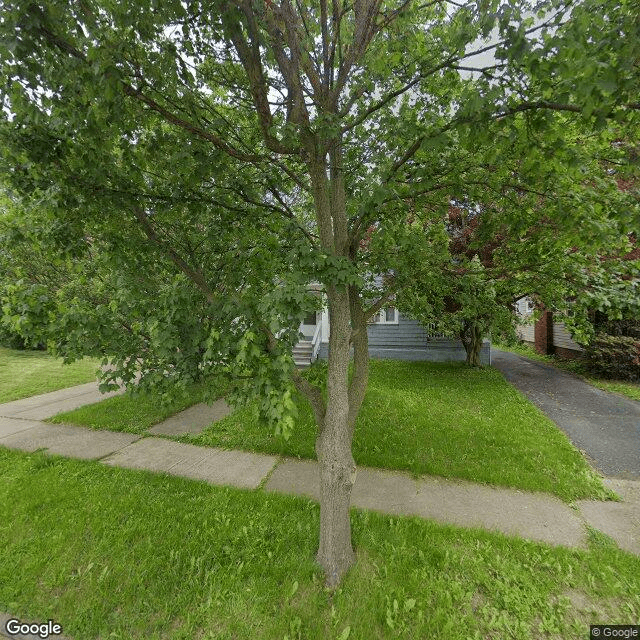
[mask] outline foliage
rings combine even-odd
[[[512,240],[500,261],[536,265],[568,250],[570,243],[587,248],[575,264],[585,265],[605,247],[614,252],[638,226],[638,204],[599,160],[603,154],[626,173],[629,157],[613,140],[636,140],[639,41],[634,0],[584,0],[574,6],[554,0],[534,10],[528,2],[456,4],[374,0],[298,3],[287,0],[105,1],[8,0],[0,18],[0,69],[2,98],[0,174],[19,202],[18,227],[65,267],[52,288],[30,276],[7,283],[3,320],[22,333],[38,335],[66,359],[98,354],[111,366],[104,381],[141,379],[142,387],[185,388],[198,381],[215,390],[224,381],[234,402],[254,398],[272,431],[290,432],[294,419],[293,388],[303,392],[312,403],[327,471],[322,482],[332,484],[342,547],[348,543],[348,499],[352,466],[350,435],[366,389],[368,359],[366,321],[395,295],[447,261],[447,215],[452,197],[483,205],[490,214],[483,225],[492,238],[505,229]],[[317,304],[306,288],[317,282],[326,296],[332,324],[326,395],[296,372],[291,355],[301,318]],[[367,279],[372,274],[393,274],[380,286]],[[351,346],[355,355],[353,377],[346,376]],[[354,557],[342,551],[340,574]],[[476,57],[489,50],[495,55],[487,63]],[[490,297],[495,275],[481,291]]]
[[[602,261],[602,256],[595,257],[596,269],[579,274],[576,285],[572,289],[573,296],[563,305],[556,300],[554,308],[569,311],[563,318],[563,322],[571,332],[574,339],[581,344],[588,344],[597,333],[609,326],[616,335],[627,326],[633,332],[634,319],[640,316],[640,260],[626,260],[618,254]],[[607,321],[603,325],[598,322],[598,317],[606,317]],[[592,322],[595,314],[596,322]]]
[[[3,324],[0,324],[0,346],[11,349],[19,349],[23,350],[28,348],[24,338],[20,333],[12,330]]]
[[[640,313],[638,289],[640,262],[627,253],[634,245],[634,235],[627,236],[613,224],[576,238],[575,230],[558,224],[570,192],[565,175],[548,175],[536,188],[530,183],[525,194],[516,187],[489,192],[490,201],[451,201],[447,221],[450,258],[441,262],[423,281],[417,279],[400,293],[399,304],[412,314],[444,331],[461,337],[469,355],[469,344],[480,345],[472,336],[513,335],[515,325],[520,319],[516,312],[515,302],[526,295],[532,296],[538,305],[560,312],[570,311],[568,323],[579,342],[587,342],[593,334],[592,319],[594,309],[605,310],[610,318],[635,317]],[[572,184],[573,197],[580,193],[578,206],[586,209],[600,206],[603,195],[590,184]],[[638,201],[637,189],[617,189],[606,194],[611,207],[626,207],[625,198],[633,193],[631,203]],[[535,212],[533,216],[521,216],[520,226],[512,226],[508,221],[513,215],[513,206]],[[576,143],[582,137],[575,134]],[[476,198],[488,197],[477,193]]]
[[[20,243],[23,237],[21,232],[14,226],[16,218],[15,203],[7,193],[0,192],[0,341],[0,345],[12,349],[41,349],[45,347],[29,330],[23,331],[3,313],[3,309],[8,310],[8,296],[13,284],[25,276],[34,282],[38,280],[43,268],[46,270],[48,263],[40,259],[41,254],[34,243]]]
[[[14,196],[28,194],[32,208],[17,223],[25,247],[39,247],[33,262],[48,272],[12,274],[4,320],[27,336],[48,326],[42,337],[68,360],[82,354],[108,356],[116,375],[128,380],[141,367],[143,385],[161,384],[170,370],[172,383],[210,377],[215,374],[235,379],[235,396],[261,395],[263,414],[273,427],[290,425],[283,399],[290,395],[291,350],[299,320],[312,303],[304,296],[307,282],[358,283],[368,273],[397,272],[395,287],[419,282],[432,306],[442,287],[423,274],[448,262],[444,229],[451,197],[486,207],[476,244],[506,230],[510,238],[494,268],[544,264],[562,270],[570,243],[600,245],[632,228],[633,210],[592,158],[599,149],[608,148],[607,161],[625,169],[623,150],[609,146],[637,124],[627,106],[635,91],[634,38],[619,38],[619,30],[630,29],[631,6],[624,2],[598,12],[597,27],[588,1],[572,9],[570,16],[550,4],[541,27],[533,29],[517,5],[499,9],[463,7],[451,14],[435,4],[425,8],[377,6],[379,25],[368,34],[375,46],[363,46],[352,85],[335,76],[336,109],[329,108],[309,66],[302,65],[300,82],[316,107],[308,127],[297,110],[295,91],[282,60],[264,57],[262,81],[285,96],[267,115],[247,59],[232,49],[243,50],[236,31],[250,28],[274,51],[279,46],[273,34],[294,18],[311,30],[300,45],[316,62],[322,58],[310,33],[320,35],[317,9],[281,16],[272,4],[257,3],[245,14],[232,3],[219,2],[208,11],[173,1],[160,8],[141,2],[131,6],[6,3],[2,21],[5,74],[4,99],[13,116],[3,123],[4,173]],[[318,197],[309,192],[304,138],[310,132],[324,142],[334,139],[337,129],[344,131],[344,166],[351,246],[357,246],[366,229],[375,229],[370,248],[354,258],[318,243],[318,222],[310,211]],[[501,313],[505,304],[495,286],[500,277],[447,272],[448,282],[465,301],[458,314],[474,315],[469,292],[481,285],[478,306]],[[493,27],[500,31],[495,58],[479,71],[459,71],[477,38],[487,37]],[[334,38],[353,37],[361,16],[349,7]],[[70,273],[52,283],[47,256]],[[332,64],[349,74],[350,57],[339,49]],[[420,241],[407,232],[408,215],[426,232]],[[271,350],[268,334],[279,335],[281,346]],[[595,124],[601,131],[584,137],[585,126]],[[385,291],[363,288],[364,300]],[[597,33],[593,49],[584,44]],[[402,96],[410,87],[415,100]],[[556,280],[546,268],[544,280]]]
[[[235,378],[235,386],[230,389],[229,399],[245,390],[248,396],[263,394],[264,414],[272,426],[285,427],[291,407],[282,403],[282,388],[288,389],[289,358],[265,358],[261,336],[249,330],[251,319],[256,327],[267,322],[285,345],[291,343],[297,334],[291,327],[283,334],[277,317],[290,324],[289,304],[309,304],[303,285],[287,288],[284,283],[270,295],[261,294],[267,283],[248,285],[261,291],[250,294],[254,300],[243,308],[244,316],[238,317],[238,303],[221,297],[221,304],[214,307],[197,294],[188,278],[159,261],[154,251],[135,234],[127,239],[113,232],[107,240],[87,237],[76,238],[69,250],[61,248],[50,224],[42,223],[40,212],[25,210],[11,216],[11,236],[5,236],[7,267],[3,281],[4,321],[13,330],[36,342],[47,343],[54,354],[70,362],[86,354],[101,358],[111,371],[103,374],[104,389],[111,389],[119,378],[132,385],[138,374],[143,374],[135,389],[142,391],[159,388],[168,403],[179,400],[195,381],[207,389],[204,399],[217,399],[220,385],[230,378]],[[265,376],[265,388],[251,386],[249,361]],[[122,254],[108,254],[109,242],[117,242]],[[230,254],[241,255],[244,249],[238,245]],[[55,249],[64,251],[59,259],[55,259]],[[259,276],[269,278],[266,267]],[[230,260],[233,256],[223,255],[221,259]]]
[[[594,328],[596,332],[616,336],[627,336],[636,338],[640,338],[640,318],[638,315],[625,317],[617,319],[611,319],[603,313],[597,313],[594,322]]]
[[[586,360],[589,371],[605,378],[640,382],[640,339],[624,336],[612,336],[599,333],[586,349]]]

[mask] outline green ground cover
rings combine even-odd
[[[9,349],[0,346],[0,403],[7,402],[96,380],[96,373],[100,364],[98,360],[87,358],[67,365],[63,364],[61,359],[55,358],[43,351],[25,351]]]
[[[352,517],[357,563],[334,594],[327,591],[313,559],[318,537],[318,506],[304,499],[218,487],[175,477],[108,467],[95,463],[0,450],[0,609],[25,619],[54,619],[62,624],[64,633],[77,640],[116,638],[131,640],[224,640],[228,639],[351,640],[379,638],[482,639],[587,638],[589,623],[636,623],[640,616],[640,559],[618,550],[601,536],[593,536],[589,550],[553,548],[492,533],[447,527],[413,518],[390,517],[354,509]]]
[[[164,400],[157,394],[146,393],[126,394],[109,398],[94,404],[86,405],[72,411],[59,414],[47,421],[54,423],[76,424],[96,429],[102,429],[139,434],[144,433],[148,428],[185,409],[192,405],[203,401],[204,394],[202,388],[192,387],[176,398]]]
[[[610,380],[596,377],[586,369],[585,363],[578,359],[565,359],[552,355],[543,355],[536,352],[534,348],[526,344],[507,345],[499,344],[493,345],[501,350],[513,352],[531,359],[548,364],[577,375],[590,384],[605,391],[621,394],[635,400],[640,400],[640,383],[617,380]]]
[[[473,369],[461,364],[388,361],[372,361],[367,395],[356,427],[353,449],[356,462],[361,465],[401,470],[552,493],[568,501],[584,497],[605,498],[613,496],[561,431],[493,368]],[[289,440],[276,436],[259,422],[253,405],[240,409],[194,436],[182,436],[180,440],[200,445],[242,449],[305,458],[315,458],[315,429],[310,407],[304,399],[297,397],[299,413],[294,431]],[[57,416],[55,421],[122,430],[119,413],[135,412],[135,424],[128,422],[127,429],[139,433],[158,421],[153,398],[138,406],[135,398],[123,396]]]

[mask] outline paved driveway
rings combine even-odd
[[[504,374],[507,380],[522,392],[561,428],[576,446],[587,454],[599,470],[607,476],[640,480],[640,402],[629,399],[597,389],[571,374],[508,352],[492,349],[492,364]]]

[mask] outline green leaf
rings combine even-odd
[[[349,637],[351,632],[351,628],[350,626],[346,626],[339,635],[338,637],[337,635],[337,640],[348,640]]]

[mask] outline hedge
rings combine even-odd
[[[600,333],[585,350],[586,362],[588,369],[598,375],[605,378],[633,381],[640,381],[640,339],[627,336],[614,336]]]

